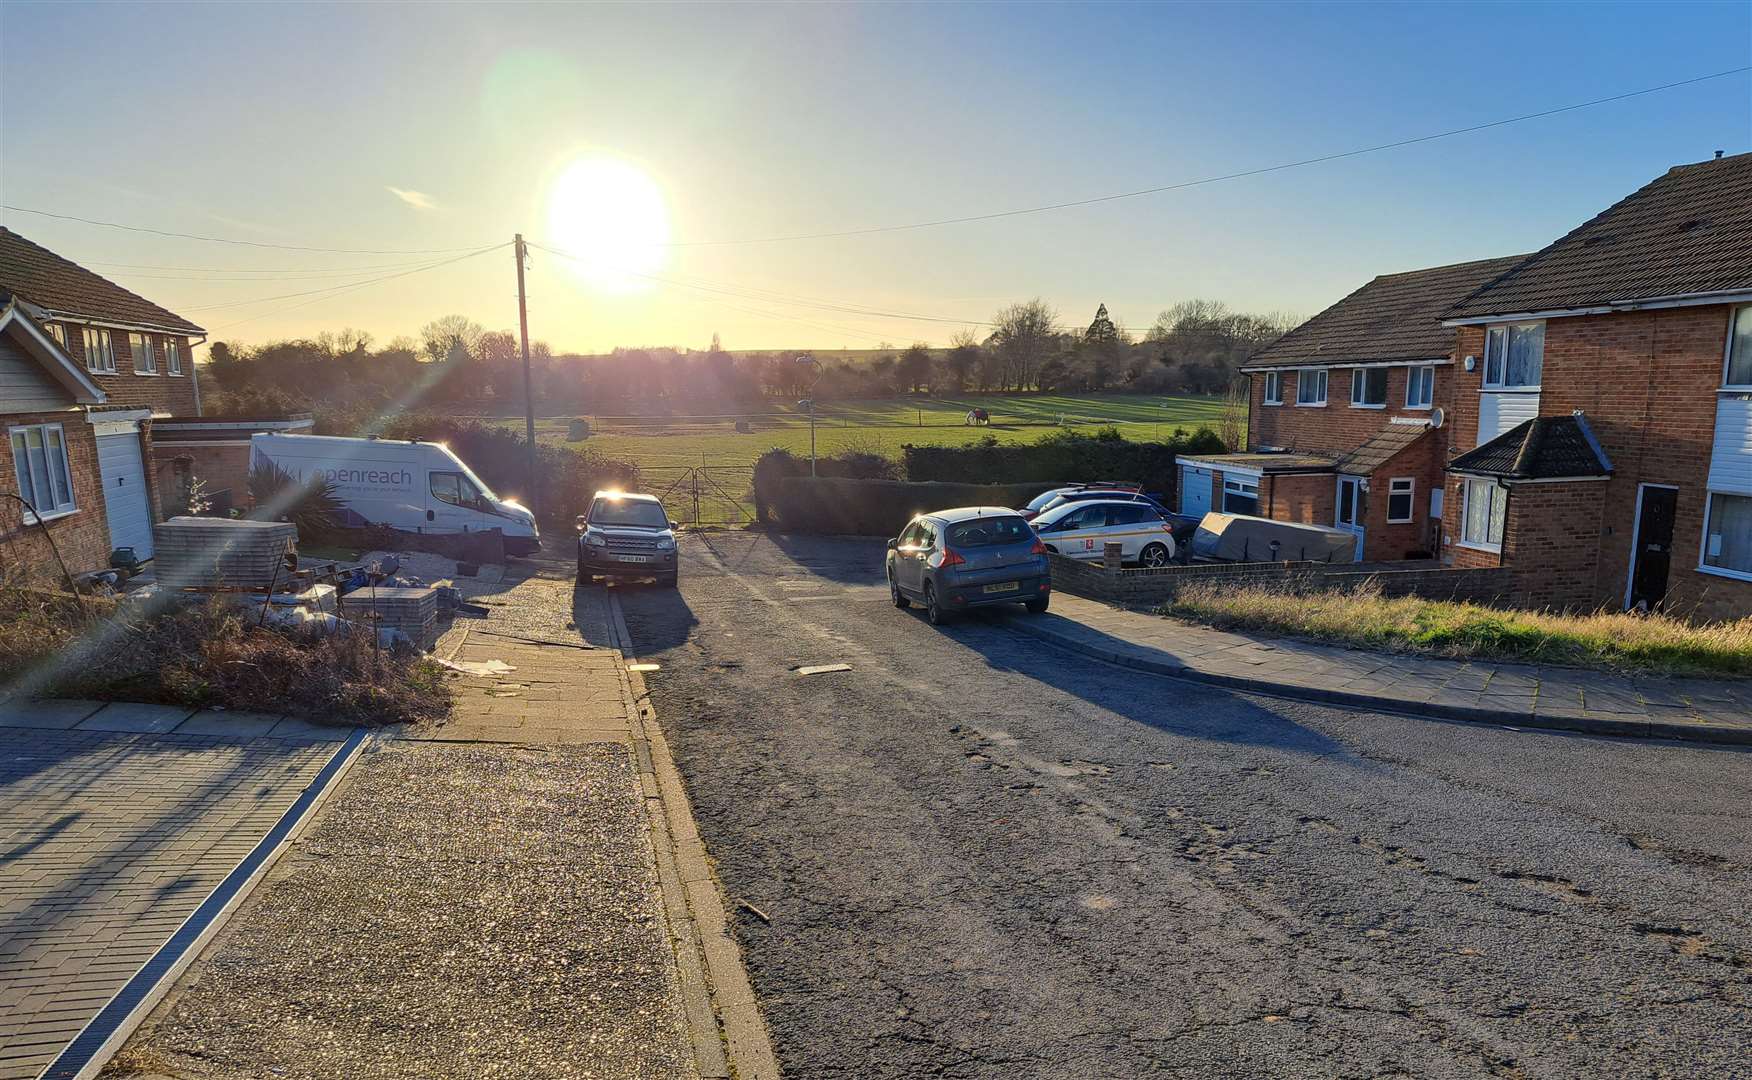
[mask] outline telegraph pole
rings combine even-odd
[[[532,512],[536,510],[537,490],[537,456],[530,353],[527,320],[525,277],[526,246],[521,234],[514,234],[514,250],[516,261],[521,350],[526,411],[526,434],[528,461],[527,469],[528,477],[529,506]]]

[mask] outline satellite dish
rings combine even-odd
[[[1445,410],[1440,407],[1434,407],[1431,411],[1429,417],[1429,424],[1432,429],[1440,429],[1445,422]]]

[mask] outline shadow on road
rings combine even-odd
[[[586,607],[594,601],[590,594],[595,589],[611,589],[619,600],[630,631],[639,654],[648,656],[685,644],[698,621],[680,589],[662,586],[650,581],[618,581],[608,585],[578,588],[574,593],[574,619],[581,629],[587,624]]]

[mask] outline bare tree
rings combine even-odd
[[[1230,452],[1243,452],[1246,448],[1247,427],[1250,404],[1250,382],[1243,377],[1231,381],[1228,386],[1218,424],[1218,435]]]
[[[993,337],[997,351],[1003,360],[1003,389],[1025,389],[1036,384],[1041,366],[1052,353],[1057,336],[1056,325],[1058,318],[1057,311],[1037,296],[1029,301],[1008,305],[993,316]]]

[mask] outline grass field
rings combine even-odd
[[[906,398],[826,403],[817,411],[817,452],[823,456],[851,448],[898,458],[902,445],[965,445],[990,434],[1004,442],[1030,442],[1063,427],[1087,430],[1113,423],[1130,439],[1146,440],[1169,434],[1177,427],[1215,426],[1223,405],[1220,397],[1117,395],[987,395],[959,400]],[[537,419],[537,440],[590,449],[644,466],[751,465],[761,453],[776,446],[807,456],[810,437],[808,415],[792,407],[774,408],[766,412],[712,417],[652,416],[633,417],[589,416],[592,433],[586,441],[566,442],[571,416]],[[976,405],[989,411],[990,425],[974,428],[962,423],[967,410]],[[493,422],[521,429],[522,418],[493,418]],[[738,419],[746,419],[750,433],[734,430]]]

